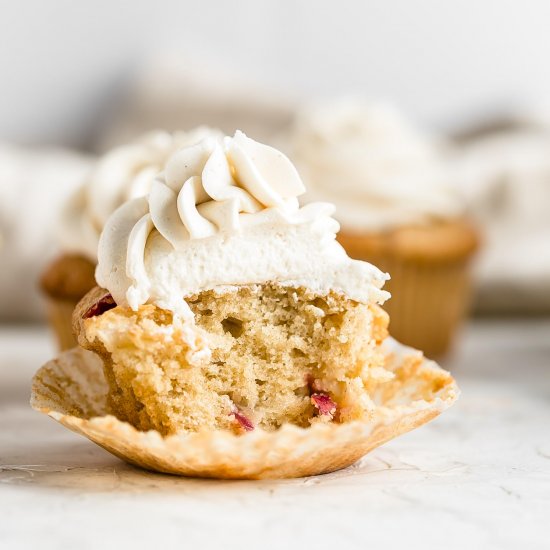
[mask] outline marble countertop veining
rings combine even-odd
[[[547,530],[550,520],[550,318],[525,321],[475,321],[466,328],[459,349],[445,365],[457,378],[463,392],[458,404],[435,421],[376,450],[348,470],[311,478],[280,481],[221,481],[189,479],[151,473],[130,466],[28,407],[30,377],[54,352],[46,329],[0,327],[0,549],[78,549],[134,548],[252,548],[271,549],[311,547],[316,550],[340,548],[509,549],[550,548]]]

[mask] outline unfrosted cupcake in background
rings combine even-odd
[[[158,131],[147,133],[131,143],[114,148],[99,159],[84,184],[70,199],[64,207],[57,232],[61,253],[47,268],[41,278],[41,287],[47,299],[48,315],[61,349],[73,347],[76,343],[72,333],[71,318],[75,305],[95,284],[94,273],[97,260],[97,248],[100,234],[107,219],[125,201],[145,195],[149,192],[155,177],[171,154],[178,149],[195,143],[218,131],[203,127],[199,127],[188,132],[169,133]]]
[[[401,341],[424,350],[427,354],[439,355],[447,351],[456,328],[467,310],[470,291],[468,263],[478,244],[477,232],[465,217],[463,203],[440,160],[437,144],[418,132],[397,112],[389,105],[348,100],[311,107],[298,113],[289,137],[288,152],[298,166],[310,191],[308,200],[327,200],[336,204],[335,216],[342,228],[338,238],[350,256],[371,262],[390,273],[391,279],[387,286],[394,298],[385,305],[392,319],[392,334]]]

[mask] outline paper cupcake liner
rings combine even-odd
[[[423,351],[428,356],[438,357],[447,352],[452,343],[453,337],[466,315],[470,303],[471,287],[467,260],[440,264],[420,262],[395,258],[379,258],[376,263],[381,269],[390,273],[392,278],[387,287],[393,296],[384,306],[390,317],[390,333],[398,340]]]
[[[60,300],[52,298],[47,298],[47,311],[49,323],[54,333],[60,351],[71,349],[77,345],[72,329],[72,314],[79,300]]]
[[[389,339],[384,345],[387,367],[396,372],[395,380],[373,388],[373,396],[378,405],[369,422],[315,424],[308,428],[286,425],[273,433],[258,429],[245,435],[237,435],[224,431],[205,431],[164,437],[156,431],[143,432],[109,414],[107,402],[107,384],[104,378],[101,361],[93,353],[77,348],[67,351],[41,368],[33,379],[31,404],[33,408],[50,416],[73,431],[83,435],[123,460],[150,470],[189,476],[234,479],[291,478],[330,472],[349,466],[377,446],[436,417],[457,399],[459,391],[453,378],[432,361],[426,360],[421,353]]]

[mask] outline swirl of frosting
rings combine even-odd
[[[84,184],[69,200],[62,212],[58,234],[63,251],[80,253],[94,261],[96,260],[99,236],[108,218],[119,206],[128,200],[148,194],[151,189],[155,176],[162,170],[167,159],[172,153],[182,147],[196,143],[208,136],[222,136],[221,132],[204,127],[199,127],[188,132],[177,132],[173,134],[160,131],[150,132],[138,138],[134,142],[117,147],[108,152],[98,160]]]
[[[301,284],[323,291],[333,289],[346,293],[359,301],[384,300],[388,295],[380,289],[387,277],[370,264],[349,259],[335,239],[339,224],[331,217],[333,206],[325,203],[313,203],[300,208],[297,198],[305,189],[296,169],[286,156],[274,148],[258,143],[237,131],[233,137],[218,138],[212,137],[173,153],[152,185],[149,195],[128,201],[108,219],[100,239],[96,276],[98,283],[109,290],[117,303],[136,309],[143,303],[155,303],[160,307],[184,314],[189,312],[183,298],[205,290],[242,284],[254,284],[272,281]]]
[[[384,104],[371,104],[355,100],[342,100],[336,103],[315,106],[299,114],[289,137],[289,151],[304,177],[309,189],[308,198],[335,202],[337,218],[347,229],[375,231],[413,223],[426,223],[434,219],[445,219],[459,216],[463,209],[462,201],[452,186],[434,143],[419,133],[391,106]]]

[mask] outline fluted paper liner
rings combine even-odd
[[[155,431],[143,432],[109,414],[107,407],[107,385],[104,378],[101,361],[93,353],[77,348],[64,352],[39,370],[33,380],[31,403],[33,408],[48,415],[73,431],[81,434],[123,460],[150,470],[189,476],[235,479],[288,478],[312,475],[334,471],[351,465],[374,448],[399,435],[420,426],[437,416],[457,399],[460,391],[451,375],[416,351],[388,338],[384,345],[386,356],[386,367],[395,373],[395,380],[373,387],[372,394],[377,406],[369,422],[331,423],[317,423],[308,428],[286,425],[273,433],[259,429],[241,436],[224,431],[206,431],[165,436]]]
[[[444,355],[452,344],[453,337],[464,318],[468,309],[471,286],[467,261],[458,261],[439,264],[432,264],[387,257],[374,262],[375,264],[392,275],[392,280],[387,286],[393,297],[383,306],[391,317],[390,330],[395,337],[409,344],[420,348],[429,355],[438,357]]]

